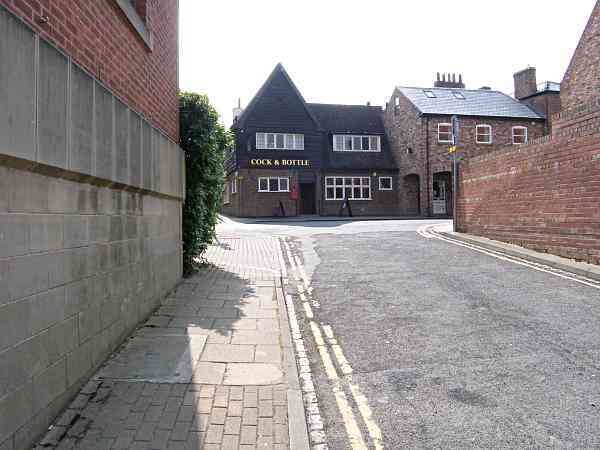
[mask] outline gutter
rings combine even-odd
[[[430,153],[429,130],[429,116],[425,116],[426,122],[426,176],[427,198],[427,216],[430,217],[431,215],[431,198],[430,187],[431,189],[430,182]]]

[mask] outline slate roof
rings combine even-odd
[[[447,88],[431,88],[397,87],[398,91],[402,93],[423,114],[453,115],[510,118],[533,119],[543,119],[543,117],[526,105],[499,91],[487,90],[474,90]],[[423,91],[431,91],[435,94],[435,98],[428,98]],[[455,98],[454,91],[463,94],[464,99]]]
[[[314,103],[308,103],[307,106],[313,113],[324,130],[331,132],[346,133],[358,133],[385,134],[382,118],[382,110],[379,106],[356,105],[322,104]]]
[[[323,154],[323,167],[328,169],[345,170],[367,169],[372,170],[396,170],[396,165],[390,153],[383,123],[383,113],[380,106],[327,104],[308,103],[307,107],[311,110],[321,126],[327,132],[328,146],[328,151]],[[332,152],[332,135],[337,133],[344,134],[368,134],[381,135],[381,152]]]

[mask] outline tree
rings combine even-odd
[[[211,106],[207,96],[182,91],[179,95],[180,111],[180,145],[185,154],[186,176],[186,195],[183,207],[183,268],[184,276],[189,276],[198,268],[200,256],[215,239],[215,229],[221,204],[221,198],[224,185],[224,168],[225,150],[231,146],[232,139],[230,133],[218,122],[219,116],[215,109]]]

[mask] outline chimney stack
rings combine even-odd
[[[242,99],[238,98],[238,102],[237,106],[232,109],[233,113],[233,121],[235,122],[241,114],[242,114],[243,110],[241,107],[241,100]]]
[[[434,84],[434,87],[450,88],[463,89],[465,88],[465,84],[463,82],[462,74],[458,74],[458,81],[455,73],[443,73],[437,72],[437,78]]]
[[[528,97],[536,93],[537,89],[536,68],[534,67],[527,67],[527,68],[518,72],[514,74],[514,78],[515,98],[518,100]]]

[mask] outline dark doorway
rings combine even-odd
[[[447,216],[451,216],[453,208],[452,201],[452,176],[451,172],[438,172],[433,175],[432,190],[432,211],[433,215]]]
[[[315,183],[300,183],[300,215],[309,215],[316,214],[315,189]]]
[[[405,206],[407,215],[415,216],[421,214],[420,205],[420,182],[419,175],[415,174],[411,174],[404,177]]]

